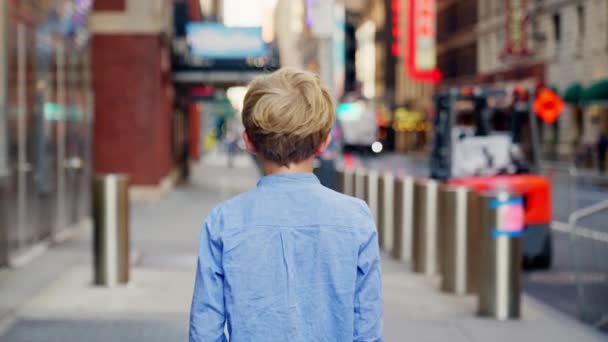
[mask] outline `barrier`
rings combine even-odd
[[[402,177],[398,177],[395,182],[394,201],[394,232],[393,236],[394,240],[393,256],[398,259],[406,262],[412,260],[414,214],[414,178],[407,176]]]
[[[378,201],[378,230],[380,247],[387,252],[392,252],[393,246],[394,207],[394,184],[395,180],[393,175],[389,172],[380,175]]]
[[[474,191],[462,186],[446,186],[440,186],[439,203],[439,227],[441,227],[441,233],[439,237],[439,245],[441,252],[441,290],[447,292],[459,295],[476,292],[478,288],[479,262],[479,197]]]
[[[367,175],[366,180],[366,196],[365,200],[370,208],[370,209],[375,221],[377,227],[378,225],[378,217],[379,207],[378,209],[379,201],[379,176],[378,172],[374,170],[370,170]]]
[[[348,169],[344,169],[343,172],[342,192],[343,193],[347,195],[352,196],[354,195],[354,173],[353,171]]]
[[[481,316],[487,316],[502,320],[518,318],[520,314],[520,298],[521,294],[520,275],[522,255],[522,236],[524,225],[524,211],[522,198],[504,191],[500,191],[495,195],[481,195],[480,206],[480,274],[478,312]]]
[[[129,279],[129,213],[128,176],[119,174],[96,175],[94,182],[93,205],[94,233],[94,281],[95,285],[112,286],[128,283]]]
[[[354,182],[354,196],[360,199],[365,201],[366,197],[367,184],[366,186],[367,173],[366,170],[362,169],[358,169],[355,171]]]
[[[414,213],[412,262],[414,272],[432,275],[437,274],[439,269],[438,230],[437,224],[438,212],[438,193],[439,183],[434,180],[420,180],[415,182],[414,187]]]

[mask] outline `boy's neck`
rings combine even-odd
[[[264,176],[277,175],[284,174],[307,173],[313,173],[313,165],[314,157],[312,157],[307,159],[300,162],[295,163],[291,163],[287,166],[281,165],[270,161],[262,160],[261,161]]]

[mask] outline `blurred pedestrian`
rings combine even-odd
[[[259,157],[264,174],[255,189],[219,205],[208,216],[202,229],[190,321],[190,341],[227,341],[224,329],[226,324],[231,341],[383,341],[383,316],[380,262],[376,229],[370,210],[364,202],[323,187],[312,173],[314,157],[326,150],[331,140],[330,131],[335,121],[334,109],[330,95],[314,74],[292,69],[282,69],[272,74],[258,78],[252,82],[245,97],[242,118],[245,128],[244,138],[248,149]]]

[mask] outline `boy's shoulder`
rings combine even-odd
[[[367,203],[360,199],[346,195],[323,186],[319,185],[301,193],[300,199],[313,211],[335,218],[344,218],[351,222],[355,222],[359,223],[366,222],[374,222],[373,216]],[[212,211],[210,215],[221,219],[221,216],[246,216],[251,211],[280,211],[280,206],[287,205],[286,201],[281,200],[259,188],[255,188],[226,200],[215,207]]]

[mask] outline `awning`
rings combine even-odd
[[[598,81],[585,88],[581,95],[581,102],[587,105],[604,105],[608,106],[608,79],[604,80]]]
[[[563,100],[567,103],[572,104],[577,104],[581,101],[581,97],[583,90],[583,88],[581,84],[577,82],[578,83],[573,83],[569,86],[568,86],[564,92],[563,96]]]

